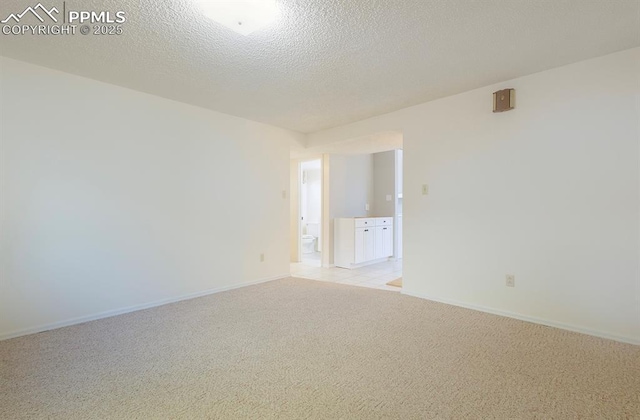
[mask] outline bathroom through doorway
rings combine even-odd
[[[300,162],[299,185],[299,228],[300,260],[303,264],[317,267],[321,267],[322,234],[322,163],[321,159],[317,159]]]

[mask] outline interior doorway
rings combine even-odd
[[[402,157],[403,133],[396,131],[383,131],[373,134],[328,144],[319,145],[290,151],[290,250],[291,272],[300,277],[339,280],[361,280],[368,275],[378,274],[376,281],[385,281],[382,277],[394,274],[401,278],[402,256]],[[394,218],[393,255],[387,262],[389,267],[366,265],[355,271],[335,267],[335,219],[349,217],[378,217]],[[385,153],[385,158],[377,162],[376,156]],[[357,159],[361,155],[372,155],[368,158]],[[308,193],[315,190],[315,208],[313,196]],[[351,162],[352,158],[358,162]]]
[[[317,267],[321,267],[322,260],[321,256],[322,244],[322,159],[300,161],[298,180],[299,179],[298,199],[299,205],[299,236],[298,241],[299,247],[299,261],[306,265]]]

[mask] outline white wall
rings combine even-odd
[[[640,49],[636,48],[493,85],[309,136],[310,148],[391,129],[404,131],[404,292],[628,341],[640,342]],[[492,91],[508,87],[516,88],[516,110],[497,114],[491,113]],[[505,288],[506,273],[515,274],[516,288]],[[430,195],[421,196],[421,184],[429,183]]]
[[[303,137],[288,131],[8,59],[0,58],[1,222],[0,338],[37,329],[44,326],[135,306],[288,274],[289,270],[289,201],[282,196],[289,188],[289,146]],[[265,253],[266,261],[261,263],[259,253]]]
[[[373,154],[373,183],[374,187],[373,212],[375,216],[386,216],[395,217],[396,187],[396,151],[387,151]],[[387,196],[391,199],[387,202]]]
[[[333,219],[343,217],[360,217],[373,215],[373,196],[374,192],[373,177],[373,154],[361,154],[359,155],[331,155],[329,159],[330,187],[330,210],[329,214],[330,220],[330,234],[328,238],[330,250],[329,263],[333,264]],[[367,203],[371,206],[369,212],[364,208]]]
[[[365,208],[366,203],[372,206],[373,201],[374,184],[373,177],[373,154],[362,154],[360,155],[330,155],[331,191],[331,207],[330,216],[332,219],[336,217],[354,217],[367,216],[372,214],[372,207],[368,212]]]

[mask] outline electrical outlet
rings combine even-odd
[[[392,201],[392,195],[388,194],[387,196],[386,194],[386,201],[388,202]]]
[[[516,275],[508,274],[506,276],[506,286],[509,287],[515,287],[515,276]]]
[[[264,262],[265,260],[265,255],[266,254],[262,253],[260,255],[260,262]]]
[[[429,189],[429,188],[428,184],[423,184],[422,187],[422,194],[424,195],[428,195]]]

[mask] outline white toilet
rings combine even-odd
[[[303,235],[302,238],[302,253],[305,254],[310,254],[315,252],[315,248],[316,238],[312,235]]]
[[[306,228],[306,234],[302,235],[302,254],[309,254],[313,253],[317,251],[317,241],[319,234],[319,223],[307,223]]]

